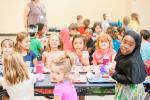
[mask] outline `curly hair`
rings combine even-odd
[[[96,44],[96,48],[97,50],[101,49],[99,46],[100,41],[103,39],[105,39],[109,41],[109,48],[113,48],[112,42],[112,38],[107,34],[105,33],[101,33],[97,39],[96,42],[95,46]]]

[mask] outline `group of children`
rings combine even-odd
[[[33,98],[34,89],[33,85],[35,81],[35,79],[30,71],[37,65],[37,59],[42,56],[42,61],[47,69],[49,69],[51,74],[52,79],[58,83],[55,86],[53,93],[54,93],[54,100],[77,100],[77,94],[75,89],[73,85],[70,80],[69,74],[71,70],[72,65],[80,66],[97,65],[103,64],[103,59],[108,59],[108,63],[112,65],[112,67],[110,71],[110,75],[117,81],[116,90],[116,94],[115,99],[120,100],[138,98],[135,100],[143,100],[144,86],[140,83],[145,80],[146,75],[146,71],[144,65],[149,66],[148,62],[150,59],[144,50],[150,44],[145,40],[140,39],[148,39],[150,36],[148,31],[141,31],[141,37],[137,32],[133,31],[121,30],[118,27],[118,31],[115,27],[110,27],[105,31],[102,30],[101,23],[95,23],[93,29],[93,30],[88,26],[90,21],[86,19],[84,22],[84,29],[80,22],[76,27],[76,24],[72,24],[69,26],[69,30],[63,29],[60,32],[60,34],[51,33],[47,39],[43,42],[43,38],[42,34],[45,32],[43,24],[32,25],[28,27],[32,30],[27,33],[23,32],[18,33],[16,39],[15,43],[10,39],[4,39],[1,43],[2,58],[3,70],[3,78],[1,81],[2,85],[7,91],[9,95],[11,100],[32,100]],[[146,45],[141,51],[141,42]],[[77,19],[79,19],[83,16],[78,16]],[[46,40],[47,45],[44,44]],[[33,31],[35,27],[35,31]],[[96,33],[94,36],[94,32]]]

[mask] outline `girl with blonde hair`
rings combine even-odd
[[[3,41],[2,39],[1,46],[1,51],[0,64],[2,64],[2,60],[4,55],[7,55],[13,52],[14,50],[14,44],[13,40],[9,39],[4,39]]]
[[[1,81],[1,83],[4,89],[6,89],[10,97],[10,100],[33,100],[34,94],[34,85],[35,79],[32,74],[28,71],[28,69],[21,56],[17,53],[14,53],[10,54],[6,56],[4,56],[4,70],[3,74],[4,76]]]
[[[103,64],[103,59],[107,58],[109,63],[115,63],[114,60],[116,53],[113,49],[112,42],[112,41],[111,37],[107,34],[105,33],[101,33],[97,39],[96,42],[96,50],[93,55],[93,64],[96,65]]]
[[[55,86],[53,94],[54,92],[54,100],[77,100],[77,94],[74,86],[70,80],[69,76],[71,69],[72,65],[72,61],[70,57],[66,55],[64,56],[62,56],[57,59],[53,60],[50,66],[51,74],[51,79],[56,82],[58,83]]]
[[[35,67],[37,63],[36,54],[32,51],[30,51],[30,35],[29,37],[28,33],[24,32],[19,32],[21,33],[17,34],[15,46],[15,51],[21,54],[22,55],[25,62],[28,66],[29,68],[33,69],[34,65]]]

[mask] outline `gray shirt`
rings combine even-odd
[[[31,1],[28,5],[30,9],[27,20],[27,25],[39,23],[43,23],[43,24],[47,25],[46,20],[46,9],[44,4],[36,5],[32,2]]]

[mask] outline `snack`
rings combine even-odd
[[[38,82],[39,81],[43,81],[45,77],[45,75],[40,73],[35,75]]]
[[[103,73],[102,78],[109,78],[109,74],[104,74]]]

